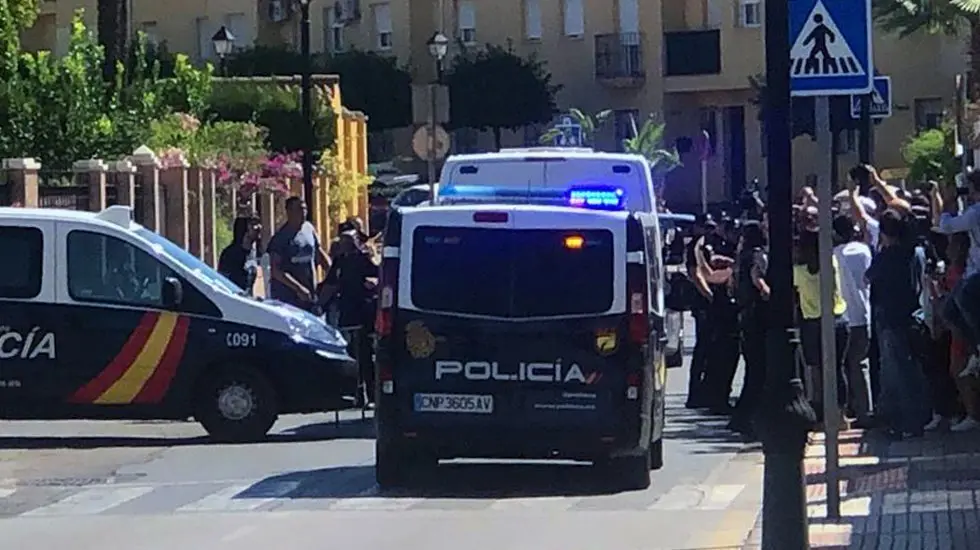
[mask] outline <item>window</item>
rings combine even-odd
[[[761,4],[761,0],[739,0],[739,23],[741,27],[755,28],[762,26],[763,18]]]
[[[0,298],[8,298],[27,299],[36,297],[41,292],[43,259],[43,234],[41,230],[33,227],[21,227],[5,226],[0,229],[0,250],[4,251],[6,265],[0,272]]]
[[[252,25],[250,25],[247,16],[243,13],[231,13],[224,16],[224,24],[236,39],[233,44],[235,51],[243,50],[253,46],[254,38],[252,31]]]
[[[413,236],[411,292],[412,301],[419,309],[499,317],[520,318],[604,313],[612,306],[614,291],[614,250],[612,233],[606,229],[577,231],[540,229],[518,230],[425,226],[416,229]],[[571,235],[583,237],[584,247],[571,250],[565,246],[565,238]],[[541,273],[555,273],[559,276],[541,276]]]
[[[154,21],[144,22],[139,24],[139,31],[145,34],[148,44],[155,46],[159,45],[158,24]]]
[[[332,53],[339,53],[344,51],[344,23],[337,20],[335,7],[331,6],[323,9],[323,19],[326,23],[324,30],[324,41],[325,49]]]
[[[458,24],[459,38],[464,44],[471,45],[476,44],[476,12],[474,4],[471,0],[464,0],[459,2],[458,7]]]
[[[564,31],[566,36],[577,37],[583,36],[585,32],[584,27],[584,13],[582,0],[564,0],[563,8],[564,16]]]
[[[386,3],[382,4],[376,4],[372,6],[376,36],[376,46],[378,50],[386,51],[392,49],[392,37],[393,29],[390,8],[389,4]]]
[[[76,301],[95,301],[156,308],[163,308],[162,290],[164,278],[175,276],[173,272],[145,251],[117,238],[87,231],[76,230],[69,233],[67,241],[67,275],[69,295]]]
[[[198,48],[197,55],[199,60],[208,60],[213,59],[216,55],[213,44],[212,38],[217,29],[213,30],[209,20],[206,16],[201,18],[197,18],[195,22],[198,41]]]
[[[916,99],[914,104],[916,121],[917,131],[921,131],[939,128],[942,122],[944,109],[943,101],[939,98],[923,98],[921,99]]]
[[[524,9],[525,37],[529,39],[536,40],[542,38],[542,25],[540,0],[524,0]]]
[[[614,114],[615,138],[616,142],[615,146],[617,151],[624,151],[623,142],[634,137],[634,122],[638,127],[641,123],[639,116],[639,111],[635,109],[628,109],[626,110],[617,110]]]

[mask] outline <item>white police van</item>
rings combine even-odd
[[[404,485],[418,468],[434,466],[441,458],[560,458],[592,461],[625,489],[650,486],[649,470],[662,466],[665,383],[662,245],[648,163],[640,156],[597,153],[588,150],[534,149],[451,157],[445,165],[435,205],[401,208],[391,214],[384,237],[377,325],[377,480],[382,487]]]
[[[0,419],[183,419],[193,416],[217,439],[233,441],[255,440],[267,433],[279,414],[314,412],[342,404],[341,392],[356,379],[356,367],[339,332],[312,315],[281,303],[251,299],[223,275],[165,238],[133,222],[129,207],[113,206],[99,213],[49,209],[0,208],[0,245],[7,263],[0,273]]]

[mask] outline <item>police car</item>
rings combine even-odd
[[[378,317],[376,478],[382,488],[406,484],[417,469],[435,466],[441,458],[558,458],[591,461],[622,488],[640,489],[650,486],[649,470],[662,467],[665,382],[663,279],[661,240],[648,165],[642,157],[577,151],[525,151],[455,157],[447,160],[435,205],[401,208],[391,213],[384,241]]]
[[[47,209],[0,208],[0,245],[7,263],[0,273],[0,419],[184,419],[194,416],[215,439],[231,441],[255,440],[267,433],[279,414],[316,412],[341,403],[341,389],[349,387],[357,371],[339,332],[311,315],[281,303],[253,299],[209,266],[165,238],[133,222],[129,207],[113,206],[100,213]]]

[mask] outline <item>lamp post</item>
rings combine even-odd
[[[430,86],[429,92],[430,104],[428,140],[428,177],[430,189],[430,200],[434,202],[436,197],[436,158],[437,144],[436,140],[437,122],[437,89],[442,80],[442,62],[448,51],[449,39],[441,32],[436,31],[426,44],[430,54],[435,61],[435,81]]]
[[[764,108],[767,137],[768,216],[770,253],[767,278],[771,288],[767,338],[767,367],[766,396],[758,411],[757,421],[765,455],[762,548],[766,550],[805,550],[809,548],[807,531],[806,500],[802,465],[808,429],[815,423],[815,414],[803,394],[802,383],[797,373],[795,347],[798,343],[798,332],[794,330],[795,319],[792,272],[793,196],[791,155],[791,108],[789,0],[767,2],[765,14],[766,96]]]
[[[314,195],[313,180],[313,147],[315,140],[315,133],[312,106],[312,58],[310,41],[311,37],[310,0],[300,0],[301,12],[301,25],[300,29],[301,41],[301,55],[303,59],[301,78],[301,111],[307,129],[302,152],[303,191],[307,208],[307,220],[313,222],[315,215],[316,201],[312,200]]]
[[[234,47],[235,37],[224,25],[212,36],[213,49],[219,58],[219,71],[222,76],[226,76],[226,58],[232,51]]]

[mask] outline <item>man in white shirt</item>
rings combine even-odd
[[[847,402],[851,413],[856,416],[860,427],[869,427],[873,408],[870,387],[870,374],[867,360],[870,342],[870,286],[864,276],[872,262],[871,248],[862,239],[855,222],[845,214],[835,217],[833,228],[843,244],[836,246],[833,251],[840,269],[841,295],[847,306],[844,316],[848,326],[849,334],[844,360],[848,391]]]

